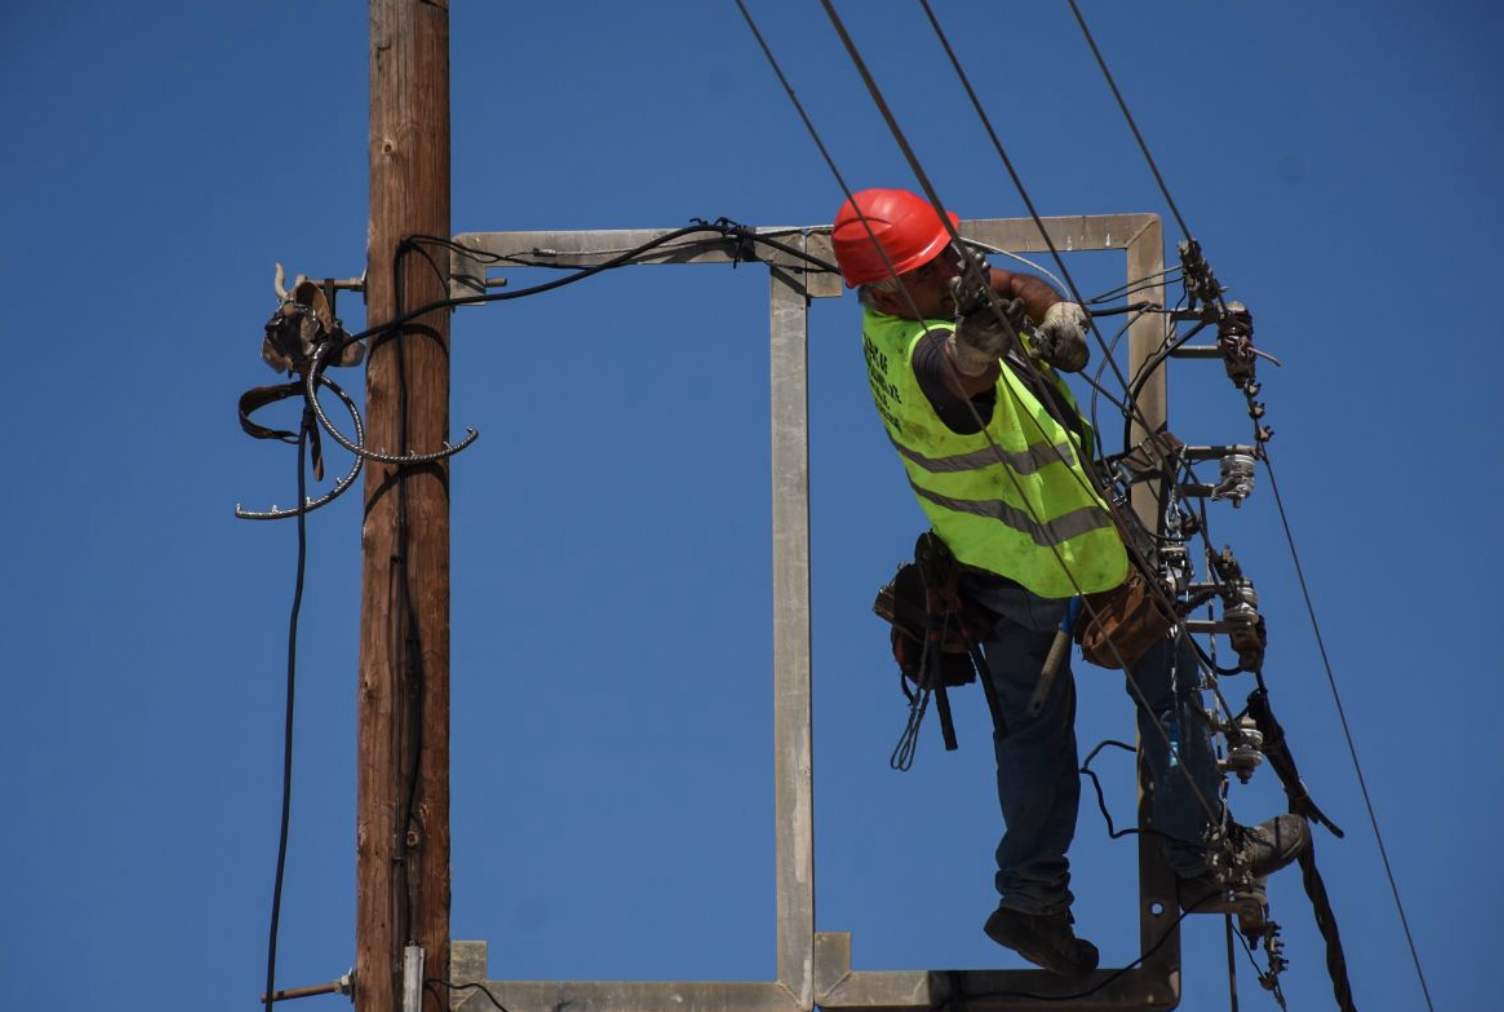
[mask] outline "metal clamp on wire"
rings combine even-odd
[[[1256,446],[1244,445],[1227,445],[1223,446],[1191,446],[1185,448],[1185,459],[1189,461],[1218,460],[1220,474],[1219,481],[1213,486],[1190,485],[1182,487],[1185,494],[1209,497],[1214,500],[1230,500],[1237,509],[1253,491],[1256,467],[1259,450]]]
[[[1212,489],[1211,496],[1213,500],[1231,500],[1234,508],[1240,508],[1243,502],[1253,491],[1256,458],[1252,455],[1242,454],[1231,454],[1220,459],[1220,482]]]
[[[1176,607],[1183,616],[1206,602],[1220,597],[1222,604],[1222,618],[1216,621],[1187,619],[1185,625],[1189,633],[1214,635],[1220,633],[1227,635],[1239,659],[1239,667],[1222,673],[1229,674],[1244,671],[1256,672],[1261,670],[1267,643],[1266,624],[1258,609],[1258,596],[1251,580],[1244,576],[1230,548],[1224,548],[1222,552],[1209,557],[1209,563],[1216,576],[1216,582],[1188,585],[1187,599]]]
[[[1179,243],[1177,248],[1181,264],[1189,312],[1198,312],[1198,305],[1203,310],[1220,305],[1224,289],[1214,275],[1196,239],[1188,238]]]
[[[1251,580],[1245,577],[1230,548],[1225,548],[1220,554],[1212,557],[1211,562],[1222,583],[1223,621],[1232,646],[1238,656],[1240,668],[1247,671],[1261,670],[1267,639],[1264,620],[1258,610],[1258,597]]]
[[[1225,736],[1227,743],[1226,757],[1219,761],[1219,766],[1224,773],[1233,773],[1243,785],[1249,783],[1253,774],[1264,761],[1263,745],[1264,738],[1253,717],[1246,715],[1215,726]]]

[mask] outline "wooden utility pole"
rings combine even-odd
[[[357,874],[355,1006],[358,1012],[395,1012],[400,1008],[403,949],[412,944],[424,949],[425,978],[449,979],[450,856],[449,799],[449,505],[447,461],[401,468],[371,462],[366,470],[359,684]],[[397,255],[410,235],[450,236],[448,0],[369,0],[370,42],[368,322],[376,324],[446,296],[449,259],[442,250]],[[448,438],[449,312],[441,309],[371,343],[367,379],[368,447],[389,453],[433,452]]]

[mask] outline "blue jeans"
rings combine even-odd
[[[1166,837],[1162,844],[1167,863],[1179,876],[1192,876],[1205,869],[1205,838],[1210,817],[1221,820],[1224,810],[1218,793],[1222,782],[1211,740],[1211,729],[1202,703],[1196,654],[1187,634],[1178,640],[1162,639],[1134,664],[1126,683],[1137,712],[1141,751],[1150,773],[1150,826]],[[1168,761],[1167,736],[1175,746],[1175,760]],[[1148,711],[1133,689],[1134,682],[1148,704]]]
[[[1030,718],[1026,712],[1065,603],[1040,599],[1013,583],[1000,587],[968,587],[971,598],[998,616],[982,648],[1006,729],[994,727],[998,796],[1006,828],[996,852],[998,870],[994,881],[1003,905],[1030,914],[1052,914],[1069,908],[1073,900],[1066,854],[1075,832],[1080,791],[1078,751],[1074,726],[1076,698],[1069,658],[1061,667],[1038,717]],[[1199,673],[1190,644],[1165,639],[1134,664],[1131,675],[1150,707],[1147,714],[1135,695],[1144,758],[1150,769],[1153,829],[1174,839],[1164,846],[1168,862],[1181,875],[1195,874],[1203,868],[1206,812],[1177,765],[1184,765],[1213,811],[1221,814],[1217,793],[1220,778],[1200,702]],[[1167,761],[1168,751],[1156,723],[1178,744],[1176,765]]]

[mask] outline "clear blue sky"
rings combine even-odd
[[[241,435],[233,411],[242,389],[274,380],[258,356],[275,261],[314,275],[359,275],[365,259],[366,11],[360,2],[215,4],[67,2],[0,9],[6,394],[0,409],[8,435],[0,724],[6,816],[0,847],[0,953],[8,1008],[253,1009],[262,983],[279,803],[284,641],[296,543],[292,525],[240,523],[231,508],[293,501],[293,451]],[[1285,362],[1263,376],[1279,474],[1342,693],[1438,1010],[1486,1006],[1500,903],[1500,627],[1498,237],[1504,232],[1501,9],[1481,2],[1090,3],[1084,7],[1184,213],[1232,295],[1254,308],[1260,344]],[[765,273],[759,269],[624,270],[558,293],[455,316],[452,422],[484,434],[453,466],[453,936],[490,940],[493,976],[517,979],[771,979],[774,958]],[[453,0],[454,231],[668,227],[722,215],[760,226],[829,222],[841,197],[731,2],[523,4]],[[868,402],[852,298],[815,306],[811,340],[818,928],[854,932],[858,968],[1017,966],[983,936],[998,825],[980,695],[960,694],[961,752],[943,754],[931,723],[913,773],[886,768],[905,711],[870,600],[923,523]],[[284,987],[331,980],[353,962],[358,505],[353,495],[314,517],[303,623],[293,824],[278,977]],[[1033,197],[1047,215],[1167,210],[1063,1],[936,2]],[[1421,997],[1267,488],[1217,524],[1256,580],[1270,627],[1269,682],[1308,784],[1348,837],[1317,839],[1362,1010],[1415,1010]],[[915,2],[840,5],[945,200],[967,218],[1023,213]],[[844,172],[856,186],[913,184],[816,2],[748,0]],[[1132,843],[1111,843],[1088,801],[1075,845],[1079,926],[1116,966],[1136,956]],[[1292,1009],[1332,1008],[1319,939],[1295,875],[1274,885],[1274,917],[1285,925]],[[1225,441],[1246,431],[1217,369],[1177,371],[1171,420],[1188,441]],[[1221,920],[1198,918],[1186,932],[1185,1008],[1226,1007]],[[1118,675],[1081,667],[1081,743],[1130,734],[1131,711]],[[1267,770],[1233,804],[1250,821],[1283,807]],[[1129,762],[1102,760],[1118,819],[1131,816]],[[1242,965],[1243,1008],[1272,1008]],[[1119,263],[1086,270],[1111,285]]]

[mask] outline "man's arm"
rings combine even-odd
[[[971,399],[992,389],[1000,374],[999,359],[1008,346],[1002,325],[996,322],[991,308],[980,307],[974,311],[971,326],[982,331],[977,340],[968,343],[988,349],[988,355],[966,354],[966,349],[957,349],[955,339],[945,343],[944,352],[952,367],[945,370],[945,386],[955,396]],[[990,282],[993,290],[1005,304],[1019,300],[1031,323],[1038,325],[1053,305],[1063,301],[1063,297],[1044,281],[1033,275],[1013,272],[989,266]],[[975,369],[981,367],[981,372],[967,372],[968,368]]]
[[[1036,275],[1009,271],[989,265],[990,282],[993,291],[1005,302],[1019,301],[1037,335],[1048,350],[1045,358],[1064,371],[1079,371],[1090,357],[1085,342],[1085,315],[1051,286]],[[953,395],[970,399],[992,390],[1000,374],[999,360],[1007,345],[998,332],[975,343],[979,345],[995,344],[996,357],[980,356],[985,363],[980,372],[967,372],[978,367],[979,355],[959,349],[965,361],[958,359],[957,339],[947,341],[942,351],[953,367],[945,369],[945,386]],[[979,325],[985,331],[1002,331],[1002,326],[989,319],[990,310],[980,310],[974,327]],[[1052,315],[1051,308],[1061,306]]]
[[[1021,299],[1031,322],[1037,325],[1042,323],[1050,307],[1064,300],[1063,296],[1043,280],[1033,274],[1017,273],[994,267],[990,267],[992,289],[1003,299]]]
[[[999,297],[1021,299],[1034,330],[1033,353],[1058,369],[1067,372],[1078,372],[1088,363],[1090,356],[1087,334],[1090,327],[1089,318],[1082,307],[1068,300],[1049,285],[1034,275],[1010,272],[993,267],[991,271],[992,287]]]

